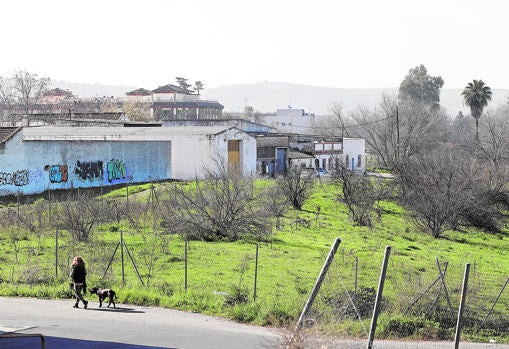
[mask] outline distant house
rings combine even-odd
[[[159,87],[151,91],[142,88],[126,93],[129,101],[136,101],[140,102],[151,103],[150,108],[152,117],[156,120],[195,119],[214,119],[221,118],[224,106],[215,101],[211,101],[201,100],[199,94],[195,94],[179,86],[168,84]]]
[[[294,149],[289,149],[288,155],[290,166],[295,166],[303,168],[314,168],[314,162],[315,158],[314,156],[304,152]]]
[[[28,195],[40,193],[52,189],[61,189],[95,187],[126,183],[139,183],[172,179],[186,180],[204,177],[204,168],[215,170],[218,161],[223,161],[229,170],[249,175],[256,171],[256,139],[243,131],[231,126],[217,126],[212,127],[18,127],[0,128],[0,196],[20,194]]]
[[[309,164],[308,160],[303,161],[315,169],[322,168],[328,171],[334,169],[337,165],[342,165],[352,170],[364,172],[366,168],[365,140],[361,138],[343,138],[335,140],[314,140],[312,138],[303,142],[291,142],[290,147],[301,152],[311,155],[314,160]],[[291,158],[290,163],[291,166],[301,166],[303,160],[296,161]]]
[[[257,159],[257,172],[262,175],[267,175],[273,177],[286,173],[289,165],[288,152],[288,136],[275,134],[256,135]]]
[[[73,97],[73,96],[72,92],[68,90],[64,90],[60,88],[55,88],[49,90],[45,92],[43,97],[41,101],[42,104],[57,104],[67,100]]]
[[[286,109],[278,109],[275,115],[263,115],[261,118],[265,124],[274,128],[281,133],[291,133],[296,134],[313,133],[311,131],[315,124],[316,118],[314,114],[307,113],[302,109],[297,109],[290,108]]]
[[[151,103],[152,101],[152,92],[148,90],[143,88],[140,88],[133,91],[127,92],[126,94],[128,97],[128,101],[140,102],[147,103]]]

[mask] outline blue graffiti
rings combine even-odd
[[[56,183],[67,182],[68,178],[68,166],[66,165],[54,165],[49,168],[49,179],[51,183]]]
[[[121,160],[117,160],[113,159],[107,163],[107,179],[109,183],[116,182],[125,182],[127,173],[127,167],[125,163]]]

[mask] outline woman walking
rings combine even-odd
[[[82,291],[83,289],[86,293],[86,274],[87,274],[84,261],[81,256],[76,256],[73,260],[71,267],[70,277],[72,281],[75,294],[76,298],[76,302],[73,308],[79,308],[79,301],[81,300],[83,304],[85,309],[87,309],[88,302],[83,298]]]

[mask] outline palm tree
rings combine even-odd
[[[200,81],[195,81],[194,92],[196,92],[199,96],[200,92],[200,91],[204,89],[204,84]]]
[[[471,114],[475,119],[476,123],[476,138],[478,141],[478,121],[482,114],[484,108],[488,103],[491,99],[492,93],[491,88],[485,84],[482,80],[473,80],[473,82],[468,83],[464,90],[463,90],[461,94],[463,97],[465,105],[466,105],[470,108]]]

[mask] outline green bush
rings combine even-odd
[[[259,315],[261,309],[260,304],[256,303],[252,303],[248,304],[238,304],[228,309],[227,312],[228,317],[233,320],[244,323],[255,322]]]
[[[229,294],[225,295],[225,305],[229,306],[233,306],[247,303],[249,299],[249,290],[246,288],[239,287],[234,285],[233,287],[232,285],[231,291]]]
[[[440,333],[440,325],[437,323],[426,319],[422,317],[399,315],[401,316],[394,316],[389,319],[383,320],[380,321],[380,336],[383,338],[411,338],[420,333],[423,334],[427,332],[428,334],[433,332]]]
[[[273,304],[273,305],[264,316],[262,325],[266,326],[283,327],[288,325],[295,320],[295,316],[292,313],[291,309],[289,309],[288,305],[277,302]]]

